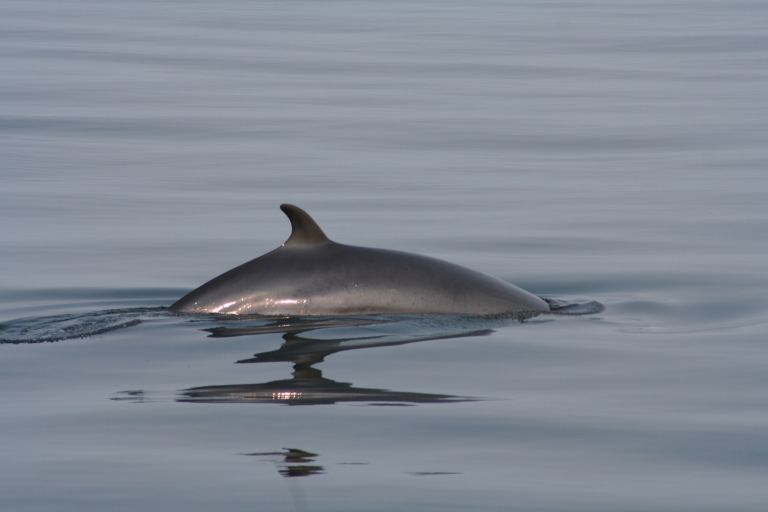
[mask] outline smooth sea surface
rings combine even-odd
[[[585,511],[766,511],[768,503],[768,2],[735,0],[663,1],[338,0],[248,1],[0,0],[0,467],[0,511]],[[172,315],[162,308],[217,274],[279,246],[291,231],[278,206],[285,201],[306,208],[334,241],[427,254],[498,276],[542,296],[570,303],[601,302],[605,311],[578,316],[545,315],[526,321],[439,316],[233,320]]]

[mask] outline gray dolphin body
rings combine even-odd
[[[182,313],[207,313],[241,315],[298,316],[364,314],[419,314],[424,313],[486,315],[508,315],[524,318],[550,311],[549,305],[539,297],[499,279],[438,259],[398,251],[345,245],[331,241],[308,214],[296,206],[284,204],[280,206],[291,222],[293,232],[281,247],[237,267],[213,279],[186,295],[170,306],[171,311]]]

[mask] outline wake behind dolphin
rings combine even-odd
[[[524,319],[552,310],[546,301],[505,281],[438,259],[397,251],[344,245],[330,240],[312,218],[303,209],[284,203],[280,208],[289,217],[293,232],[281,247],[237,267],[209,281],[172,304],[169,310],[180,313],[208,313],[234,315],[302,316],[376,314],[439,314],[506,315]]]

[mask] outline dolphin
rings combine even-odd
[[[292,231],[290,237],[279,247],[216,277],[187,294],[170,306],[171,312],[236,315],[292,316],[324,316],[374,314],[439,314],[502,315],[525,319],[551,310],[543,299],[505,281],[458,265],[430,257],[392,250],[345,245],[330,240],[308,213],[294,205],[283,203],[280,207],[290,220]]]

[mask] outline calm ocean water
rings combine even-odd
[[[592,511],[764,511],[768,505],[768,176],[768,3],[749,1],[304,1],[80,1],[0,0],[0,335],[0,358],[0,508],[4,511],[262,510],[335,511],[447,510]],[[279,245],[290,232],[279,203],[300,204],[338,241],[429,254],[501,277],[539,294],[568,301],[598,300],[607,308],[600,314],[570,317],[543,316],[525,323],[458,318],[409,318],[383,323],[246,323],[258,332],[231,337],[244,323],[169,316],[160,308],[215,275]],[[93,336],[36,344],[86,331]],[[317,363],[293,370],[296,361]]]

